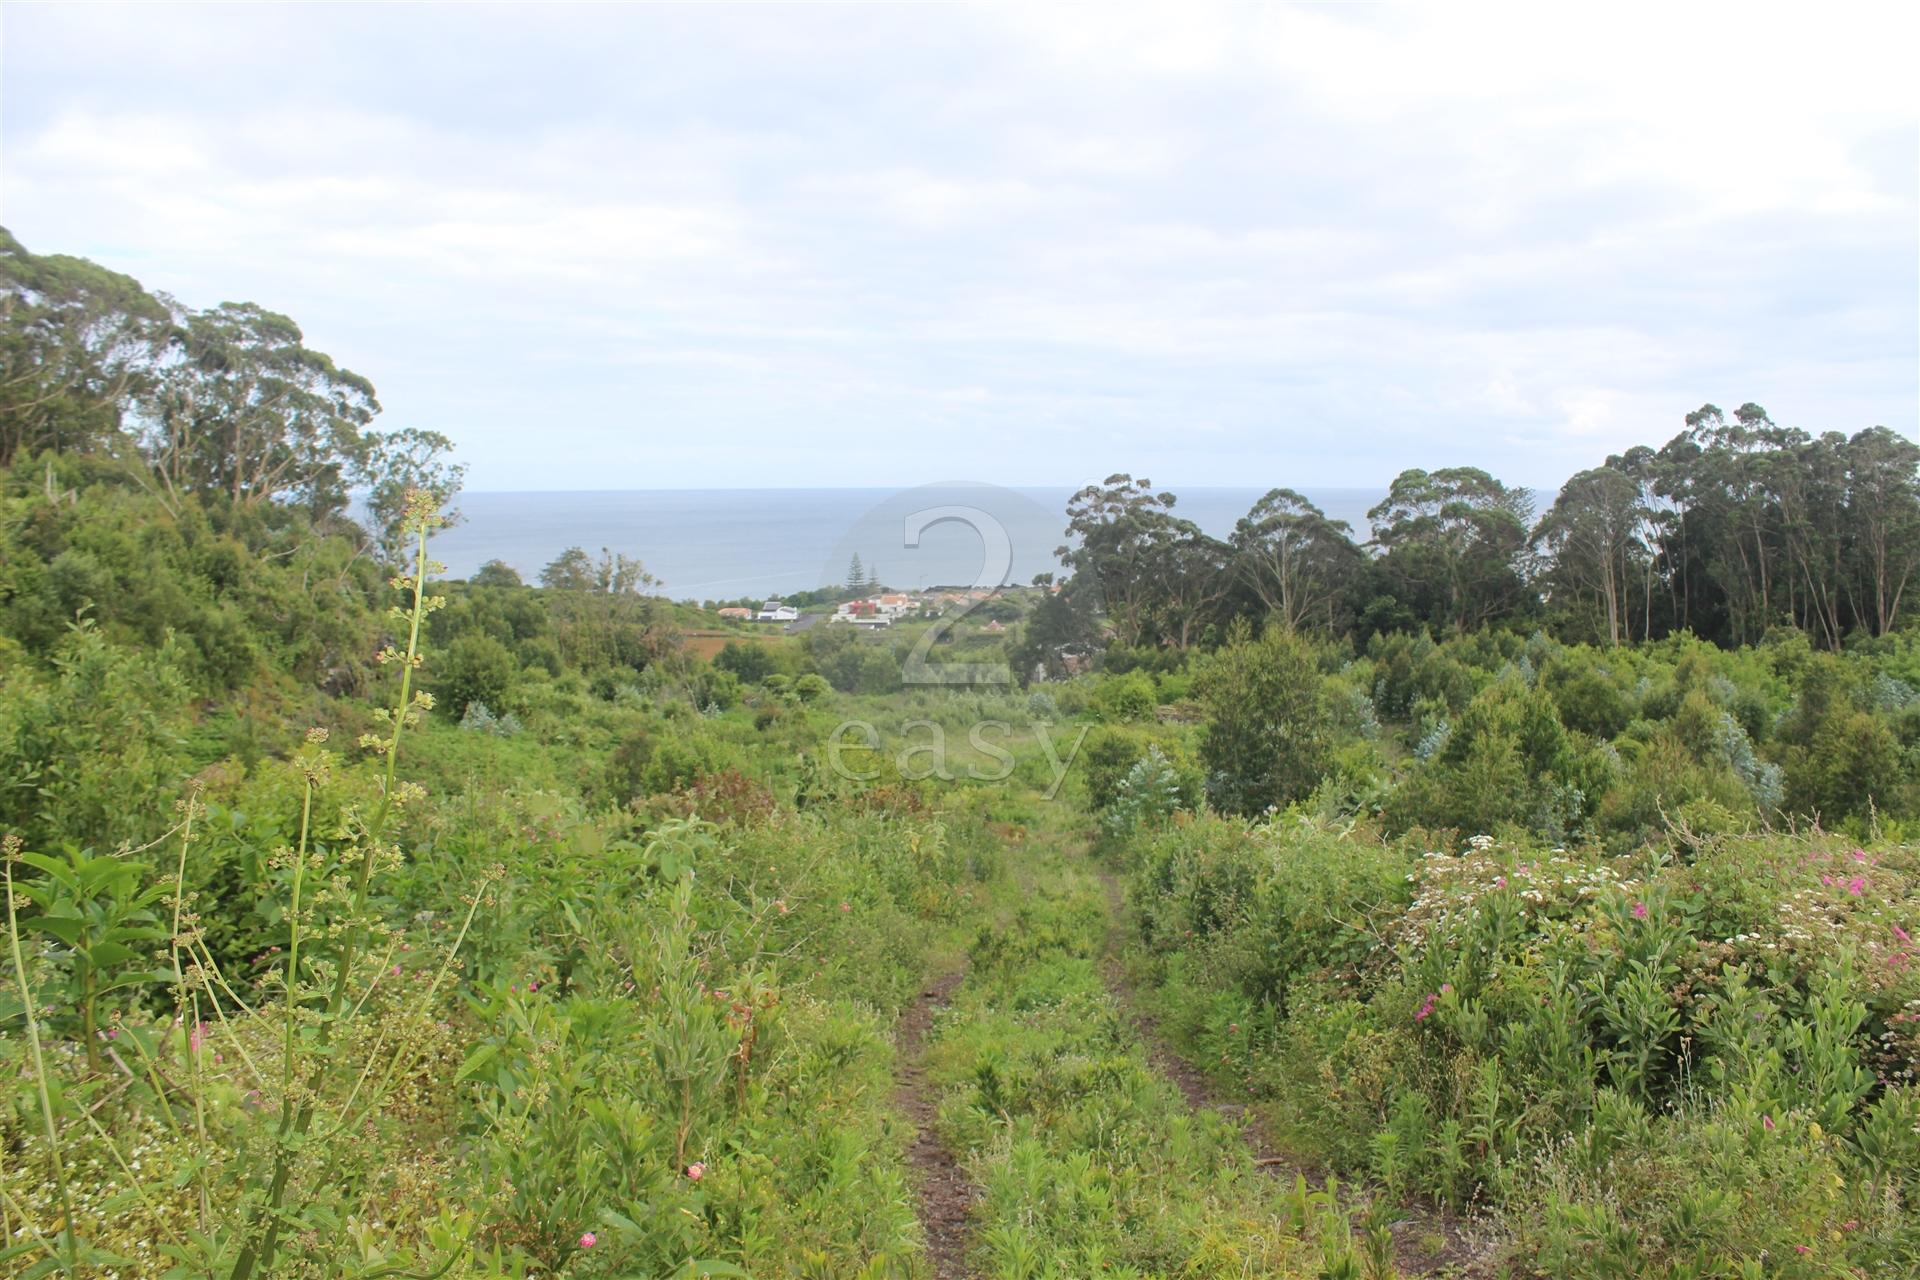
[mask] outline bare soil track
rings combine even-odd
[[[965,1280],[970,1274],[965,1261],[970,1238],[969,1214],[976,1193],[957,1161],[937,1135],[937,1095],[925,1076],[924,1040],[935,1012],[949,1002],[952,992],[964,978],[964,970],[955,970],[929,982],[898,1022],[896,1032],[898,1067],[895,1099],[898,1110],[913,1124],[915,1132],[907,1152],[918,1197],[918,1215],[925,1239],[926,1254],[935,1280]]]

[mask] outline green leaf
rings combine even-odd
[[[497,1044],[484,1044],[477,1047],[469,1053],[456,1074],[454,1083],[458,1084],[465,1081],[497,1055],[499,1047]]]
[[[56,916],[37,916],[25,922],[26,927],[51,935],[70,947],[75,946],[84,929],[83,922],[70,917]]]

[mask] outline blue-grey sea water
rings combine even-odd
[[[885,584],[900,589],[981,583],[1023,583],[1059,567],[1054,553],[1064,540],[1065,508],[1073,490],[950,483],[899,489],[672,490],[463,493],[455,504],[463,520],[436,538],[434,553],[453,577],[466,577],[487,560],[503,560],[532,582],[542,567],[571,545],[597,555],[603,547],[638,558],[661,584],[656,590],[675,599],[712,600],[772,596],[844,582],[853,554]],[[1175,513],[1224,538],[1265,489],[1204,488],[1179,491]],[[1357,539],[1367,538],[1366,510],[1384,495],[1383,489],[1304,489],[1331,517],[1351,522]],[[914,546],[907,527],[926,524]]]

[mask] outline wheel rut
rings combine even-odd
[[[957,969],[930,980],[899,1020],[896,1031],[897,1062],[895,1104],[915,1129],[906,1153],[917,1196],[917,1215],[922,1227],[926,1254],[934,1280],[965,1280],[972,1275],[966,1264],[972,1229],[970,1215],[977,1191],[937,1132],[938,1095],[925,1074],[925,1039],[935,1013],[949,1003],[953,992],[965,978],[964,969]]]

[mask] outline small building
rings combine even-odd
[[[786,605],[776,599],[765,602],[755,619],[760,622],[790,622],[798,620],[799,612],[797,608]]]
[[[725,607],[718,610],[718,616],[725,619],[750,620],[755,616],[751,609],[743,607]]]
[[[845,623],[864,628],[882,628],[892,625],[892,616],[880,608],[873,599],[847,601],[840,605],[831,619],[836,623]]]

